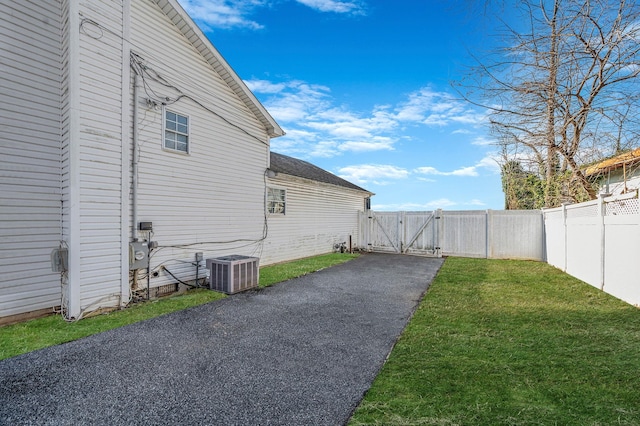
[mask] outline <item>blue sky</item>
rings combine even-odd
[[[471,55],[483,55],[495,40],[496,26],[483,12],[483,2],[420,0],[178,0],[287,134],[272,141],[272,150],[309,161],[374,193],[372,208],[376,210],[433,210],[502,209],[504,205],[496,149],[487,133],[485,112],[462,101],[449,82],[460,80],[474,63]]]

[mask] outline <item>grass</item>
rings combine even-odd
[[[60,315],[55,315],[0,327],[0,360],[39,349],[67,342],[112,329],[180,310],[210,302],[225,297],[224,294],[203,289],[195,289],[186,293],[132,305],[125,309],[91,317],[75,322],[66,322]],[[265,287],[289,279],[310,273],[337,264],[345,262],[357,256],[337,253],[325,255],[260,268],[260,286]]]
[[[59,315],[53,315],[24,322],[0,327],[0,360],[39,349],[67,342],[112,329],[205,303],[222,298],[223,294],[203,289],[196,289],[186,293],[131,305],[125,309],[91,317],[75,322],[67,322]]]
[[[358,254],[338,253],[329,254],[306,258],[286,263],[267,266],[260,269],[260,278],[259,283],[260,287],[266,287],[274,284],[280,282],[297,277],[348,261],[359,256]]]
[[[386,425],[640,425],[640,314],[639,310],[545,264],[536,262],[448,258],[375,381],[351,419],[350,425],[376,424]]]

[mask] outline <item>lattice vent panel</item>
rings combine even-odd
[[[636,198],[630,198],[632,199],[619,200],[606,203],[606,216],[619,215],[627,215],[636,214],[640,213],[640,200]]]

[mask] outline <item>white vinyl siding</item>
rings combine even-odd
[[[196,100],[200,105],[188,98],[182,98],[166,108],[189,118],[189,155],[172,155],[157,148],[161,144],[164,127],[162,111],[146,105],[147,94],[140,90],[139,153],[138,220],[153,222],[153,238],[162,248],[153,253],[151,269],[159,274],[151,277],[151,288],[177,282],[158,266],[161,264],[183,281],[194,280],[196,273],[195,252],[203,252],[205,258],[232,254],[253,255],[260,249],[265,226],[265,173],[268,155],[268,138],[264,126],[159,8],[149,1],[132,2],[132,50],[144,60],[146,65],[180,90],[183,94]],[[158,96],[168,96],[174,99],[178,94],[144,76]],[[198,276],[204,277],[204,261]],[[147,238],[147,233],[139,232],[140,238]]]
[[[50,254],[52,249],[59,246],[61,237],[60,104],[60,2],[53,0],[30,2],[0,0],[1,9],[5,15],[0,24],[0,61],[3,65],[0,81],[0,91],[3,95],[0,110],[0,184],[0,317],[34,311],[61,305],[60,275],[51,271]],[[35,19],[39,25],[32,25]]]
[[[72,88],[70,96],[71,108],[78,108],[77,115],[71,115],[67,142],[72,146],[64,152],[68,162],[68,177],[65,181],[65,191],[69,192],[69,205],[65,210],[65,237],[71,241],[68,297],[75,301],[70,307],[72,316],[102,308],[118,307],[121,303],[121,270],[122,252],[126,243],[122,241],[122,223],[121,219],[123,160],[123,144],[127,145],[128,130],[123,128],[122,96],[123,66],[128,67],[128,62],[123,64],[123,44],[121,36],[124,24],[123,7],[122,2],[109,2],[90,0],[77,5],[80,18],[80,31],[71,27],[71,37],[77,37],[78,48],[77,57],[70,48],[70,79],[77,78],[77,85]]]
[[[640,169],[637,165],[626,169],[618,169],[605,174],[600,183],[601,193],[605,193],[613,195],[620,195],[640,188]]]
[[[138,220],[153,222],[154,236],[162,248],[153,254],[152,268],[160,273],[150,281],[152,287],[176,282],[158,267],[161,263],[185,281],[195,275],[194,252],[204,252],[205,258],[227,254],[259,254],[266,230],[265,197],[265,173],[268,161],[269,133],[275,125],[269,117],[255,114],[263,111],[229,74],[229,70],[183,21],[179,29],[171,20],[180,17],[165,0],[158,0],[169,16],[154,1],[46,0],[39,2],[0,1],[11,17],[0,24],[5,43],[0,46],[0,57],[6,65],[0,84],[11,99],[0,105],[2,123],[7,128],[2,136],[0,211],[0,317],[61,304],[71,318],[99,309],[126,305],[129,292],[128,249],[129,237],[147,238],[149,234],[131,229],[132,114],[134,102],[140,106],[139,135],[135,149],[139,155],[138,192]],[[164,124],[162,111],[146,107],[148,94],[142,90],[139,99],[134,100],[129,47],[152,68],[178,88],[178,92],[154,81],[148,82],[156,93],[173,90],[171,108],[189,120],[189,155],[169,155],[162,147]],[[49,255],[60,243],[69,246],[69,271],[65,274],[51,273]]]
[[[265,242],[261,264],[268,264],[332,252],[334,243],[346,242],[348,247],[350,235],[354,244],[358,241],[358,212],[363,210],[364,200],[369,194],[364,192],[287,175],[280,173],[277,177],[269,179],[269,185],[278,188],[286,188],[286,216],[278,217],[269,216],[268,225],[268,237]]]

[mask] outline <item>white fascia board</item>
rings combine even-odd
[[[240,98],[254,114],[265,126],[271,138],[282,136],[286,133],[283,130],[277,123],[224,58],[177,1],[178,0],[154,0],[158,5],[182,33],[196,48],[215,70],[219,66],[223,68],[226,72],[220,74],[229,86]],[[196,45],[195,41],[200,41],[201,45]]]

